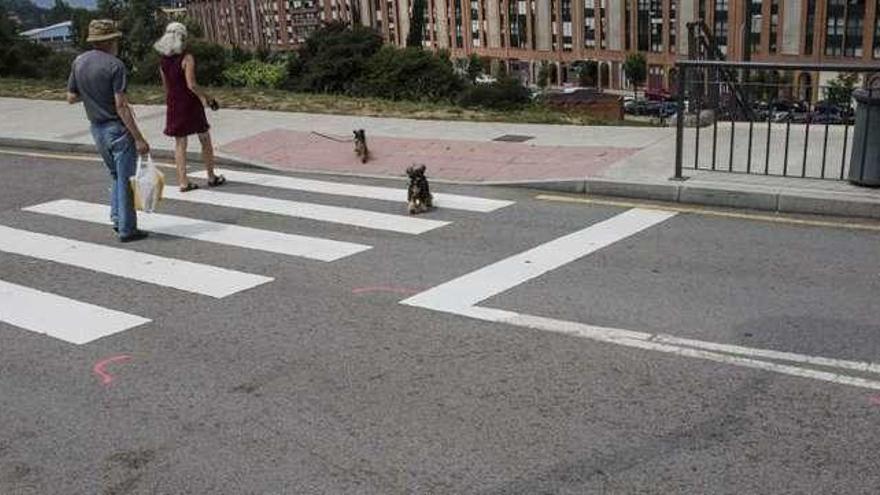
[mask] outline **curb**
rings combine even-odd
[[[83,143],[72,143],[24,138],[16,138],[0,137],[0,147],[67,153],[88,154],[97,154],[96,145]],[[248,162],[220,153],[215,153],[215,164],[223,166],[231,166],[254,169],[268,169],[270,168]],[[152,157],[164,160],[174,160],[174,150],[157,148],[151,150]],[[191,163],[201,163],[201,154],[190,150],[187,154],[187,161]]]
[[[661,182],[616,180],[600,178],[529,181],[479,182],[432,179],[436,183],[473,186],[511,187],[563,193],[614,197],[755,210],[794,214],[803,214],[880,219],[880,197],[870,198],[845,192],[833,192],[790,190],[782,188],[755,187],[747,188],[701,182],[673,181]],[[96,153],[96,147],[91,144],[0,137],[0,147],[72,153]],[[218,165],[263,170],[279,170],[265,164],[250,162],[217,152],[214,159]],[[400,179],[395,177],[310,170],[286,171],[330,176],[378,179]],[[166,149],[155,149],[152,153],[154,157],[164,160],[174,160],[174,151]],[[201,157],[199,152],[188,152],[188,162],[201,163]]]
[[[777,188],[764,188],[758,187],[733,189],[728,185],[718,185],[702,182],[691,184],[671,180],[667,183],[613,180],[596,178],[581,180],[558,180],[523,182],[500,184],[509,187],[517,187],[563,193],[605,196],[731,208],[767,211],[778,213],[803,214],[880,219],[880,195],[875,199],[844,192],[794,191]]]

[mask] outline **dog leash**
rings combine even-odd
[[[318,136],[335,142],[342,143],[347,143],[354,142],[354,140],[352,139],[341,139],[313,131],[310,133]]]

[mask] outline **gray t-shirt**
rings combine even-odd
[[[93,123],[100,124],[108,121],[119,120],[115,104],[115,95],[125,93],[127,86],[127,73],[123,62],[116,57],[105,52],[97,50],[90,50],[78,56],[72,64],[72,69],[68,82],[68,91],[77,94],[83,102],[88,118]]]

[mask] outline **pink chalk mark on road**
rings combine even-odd
[[[421,290],[408,288],[387,286],[371,286],[369,287],[362,287],[353,289],[351,293],[355,294],[378,293],[378,292],[393,293],[407,295],[418,293]]]
[[[126,361],[132,359],[132,357],[128,355],[120,355],[104,359],[95,364],[92,371],[101,378],[101,383],[105,386],[109,386],[113,380],[113,376],[106,372],[104,368],[108,365],[114,363]]]
[[[871,405],[880,407],[880,395],[876,395],[869,398],[869,402]]]

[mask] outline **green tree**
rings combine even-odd
[[[852,95],[859,81],[860,76],[856,73],[843,73],[838,75],[835,79],[830,80],[826,89],[826,100],[835,105],[846,108],[852,106]]]
[[[578,61],[573,64],[578,81],[578,84],[583,87],[596,87],[598,80],[598,62],[590,60],[592,61]]]
[[[472,53],[467,60],[467,64],[466,71],[468,80],[473,84],[484,72],[484,68],[480,58],[476,53]]]
[[[152,51],[152,46],[164,31],[164,25],[159,17],[160,7],[159,0],[98,0],[98,13],[100,17],[116,20],[119,28],[124,35],[120,43],[120,57],[131,68],[135,70],[138,64],[146,59],[147,55]]]
[[[553,66],[545,61],[541,63],[538,74],[537,83],[538,87],[542,90],[546,89],[551,83],[552,74],[553,70]]]
[[[624,63],[623,68],[626,78],[634,87],[634,94],[638,91],[639,86],[643,85],[647,78],[647,62],[645,56],[641,53],[630,53],[627,57]]]
[[[426,0],[413,0],[412,9],[412,18],[410,24],[410,29],[407,37],[406,46],[413,47],[422,47],[424,39]]]

